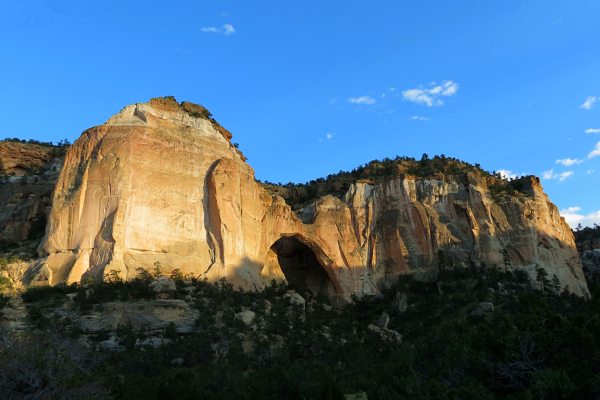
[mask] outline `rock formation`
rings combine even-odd
[[[0,244],[10,245],[32,238],[39,238],[43,235],[50,207],[52,195],[63,160],[55,154],[58,147],[8,141],[2,141],[0,145],[0,165],[2,169],[0,179]]]
[[[274,279],[287,279],[319,293],[347,295],[376,291],[406,272],[428,277],[439,268],[468,265],[522,269],[533,274],[538,265],[559,279],[563,287],[578,295],[589,295],[571,231],[544,193],[538,179],[529,177],[518,195],[491,195],[489,179],[476,173],[465,173],[460,180],[454,176],[423,178],[403,174],[376,181],[354,181],[342,198],[326,194],[294,211],[281,196],[273,195],[257,180],[239,150],[230,141],[231,135],[215,121],[203,107],[163,98],[128,106],[104,124],[87,130],[69,149],[56,188],[45,237],[40,248],[42,259],[35,279],[46,279],[51,283],[80,281],[89,277],[97,279],[112,271],[129,280],[137,275],[138,268],[149,269],[159,262],[165,273],[176,269],[212,280],[225,279],[248,288],[260,288]]]

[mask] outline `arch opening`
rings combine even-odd
[[[307,290],[317,295],[331,296],[337,292],[334,284],[328,275],[324,267],[319,261],[314,251],[306,244],[294,236],[286,236],[279,239],[270,247],[276,258],[279,266],[286,280],[291,286],[300,290]]]

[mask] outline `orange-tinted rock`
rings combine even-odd
[[[253,172],[242,156],[203,108],[185,103],[179,105],[172,99],[159,99],[126,107],[105,124],[86,131],[68,152],[55,194],[47,232],[42,248],[51,283],[79,281],[87,276],[100,277],[112,269],[128,280],[137,274],[136,268],[152,269],[158,261],[166,272],[176,269],[212,280],[223,278],[248,288],[260,288],[274,279],[296,279],[308,270],[305,285],[314,290],[343,296],[374,291],[393,282],[400,274],[413,273],[427,276],[444,267],[465,265],[504,266],[507,253],[512,267],[533,273],[539,264],[577,295],[588,295],[571,231],[534,178],[526,189],[527,195],[492,197],[486,180],[473,174],[469,175],[467,184],[455,182],[450,176],[443,179],[390,178],[380,183],[364,181],[354,183],[342,199],[330,195],[319,198],[296,212],[278,195],[271,196],[254,178]],[[321,268],[324,274],[312,273],[311,268]]]

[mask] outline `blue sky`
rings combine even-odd
[[[3,0],[0,7],[0,137],[35,138],[41,140],[76,139],[84,129],[102,123],[125,105],[168,94],[204,105],[231,131],[261,180],[301,182],[360,165],[373,159],[396,155],[447,154],[487,168],[541,176],[544,189],[572,223],[600,222],[600,4],[597,0],[399,1],[183,1],[172,2],[120,0]]]

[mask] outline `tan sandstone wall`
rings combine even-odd
[[[538,264],[576,294],[588,295],[572,233],[535,178],[530,181],[529,194],[492,199],[484,179],[469,174],[467,185],[451,181],[405,177],[388,180],[380,184],[358,182],[352,185],[343,199],[325,195],[295,214],[280,196],[271,196],[254,178],[253,172],[220,126],[165,99],[127,107],[105,124],[86,131],[68,152],[55,194],[46,237],[41,247],[44,258],[38,269],[51,283],[79,281],[89,276],[98,278],[112,269],[129,279],[135,276],[137,268],[149,269],[159,261],[167,273],[174,268],[213,280],[224,278],[244,287],[261,287],[273,279],[285,279],[272,246],[280,237],[293,236],[311,248],[331,281],[331,291],[343,295],[374,290],[394,281],[401,273],[428,274],[440,264],[440,253],[446,263],[503,266],[502,251],[508,252],[512,266],[533,273]]]

